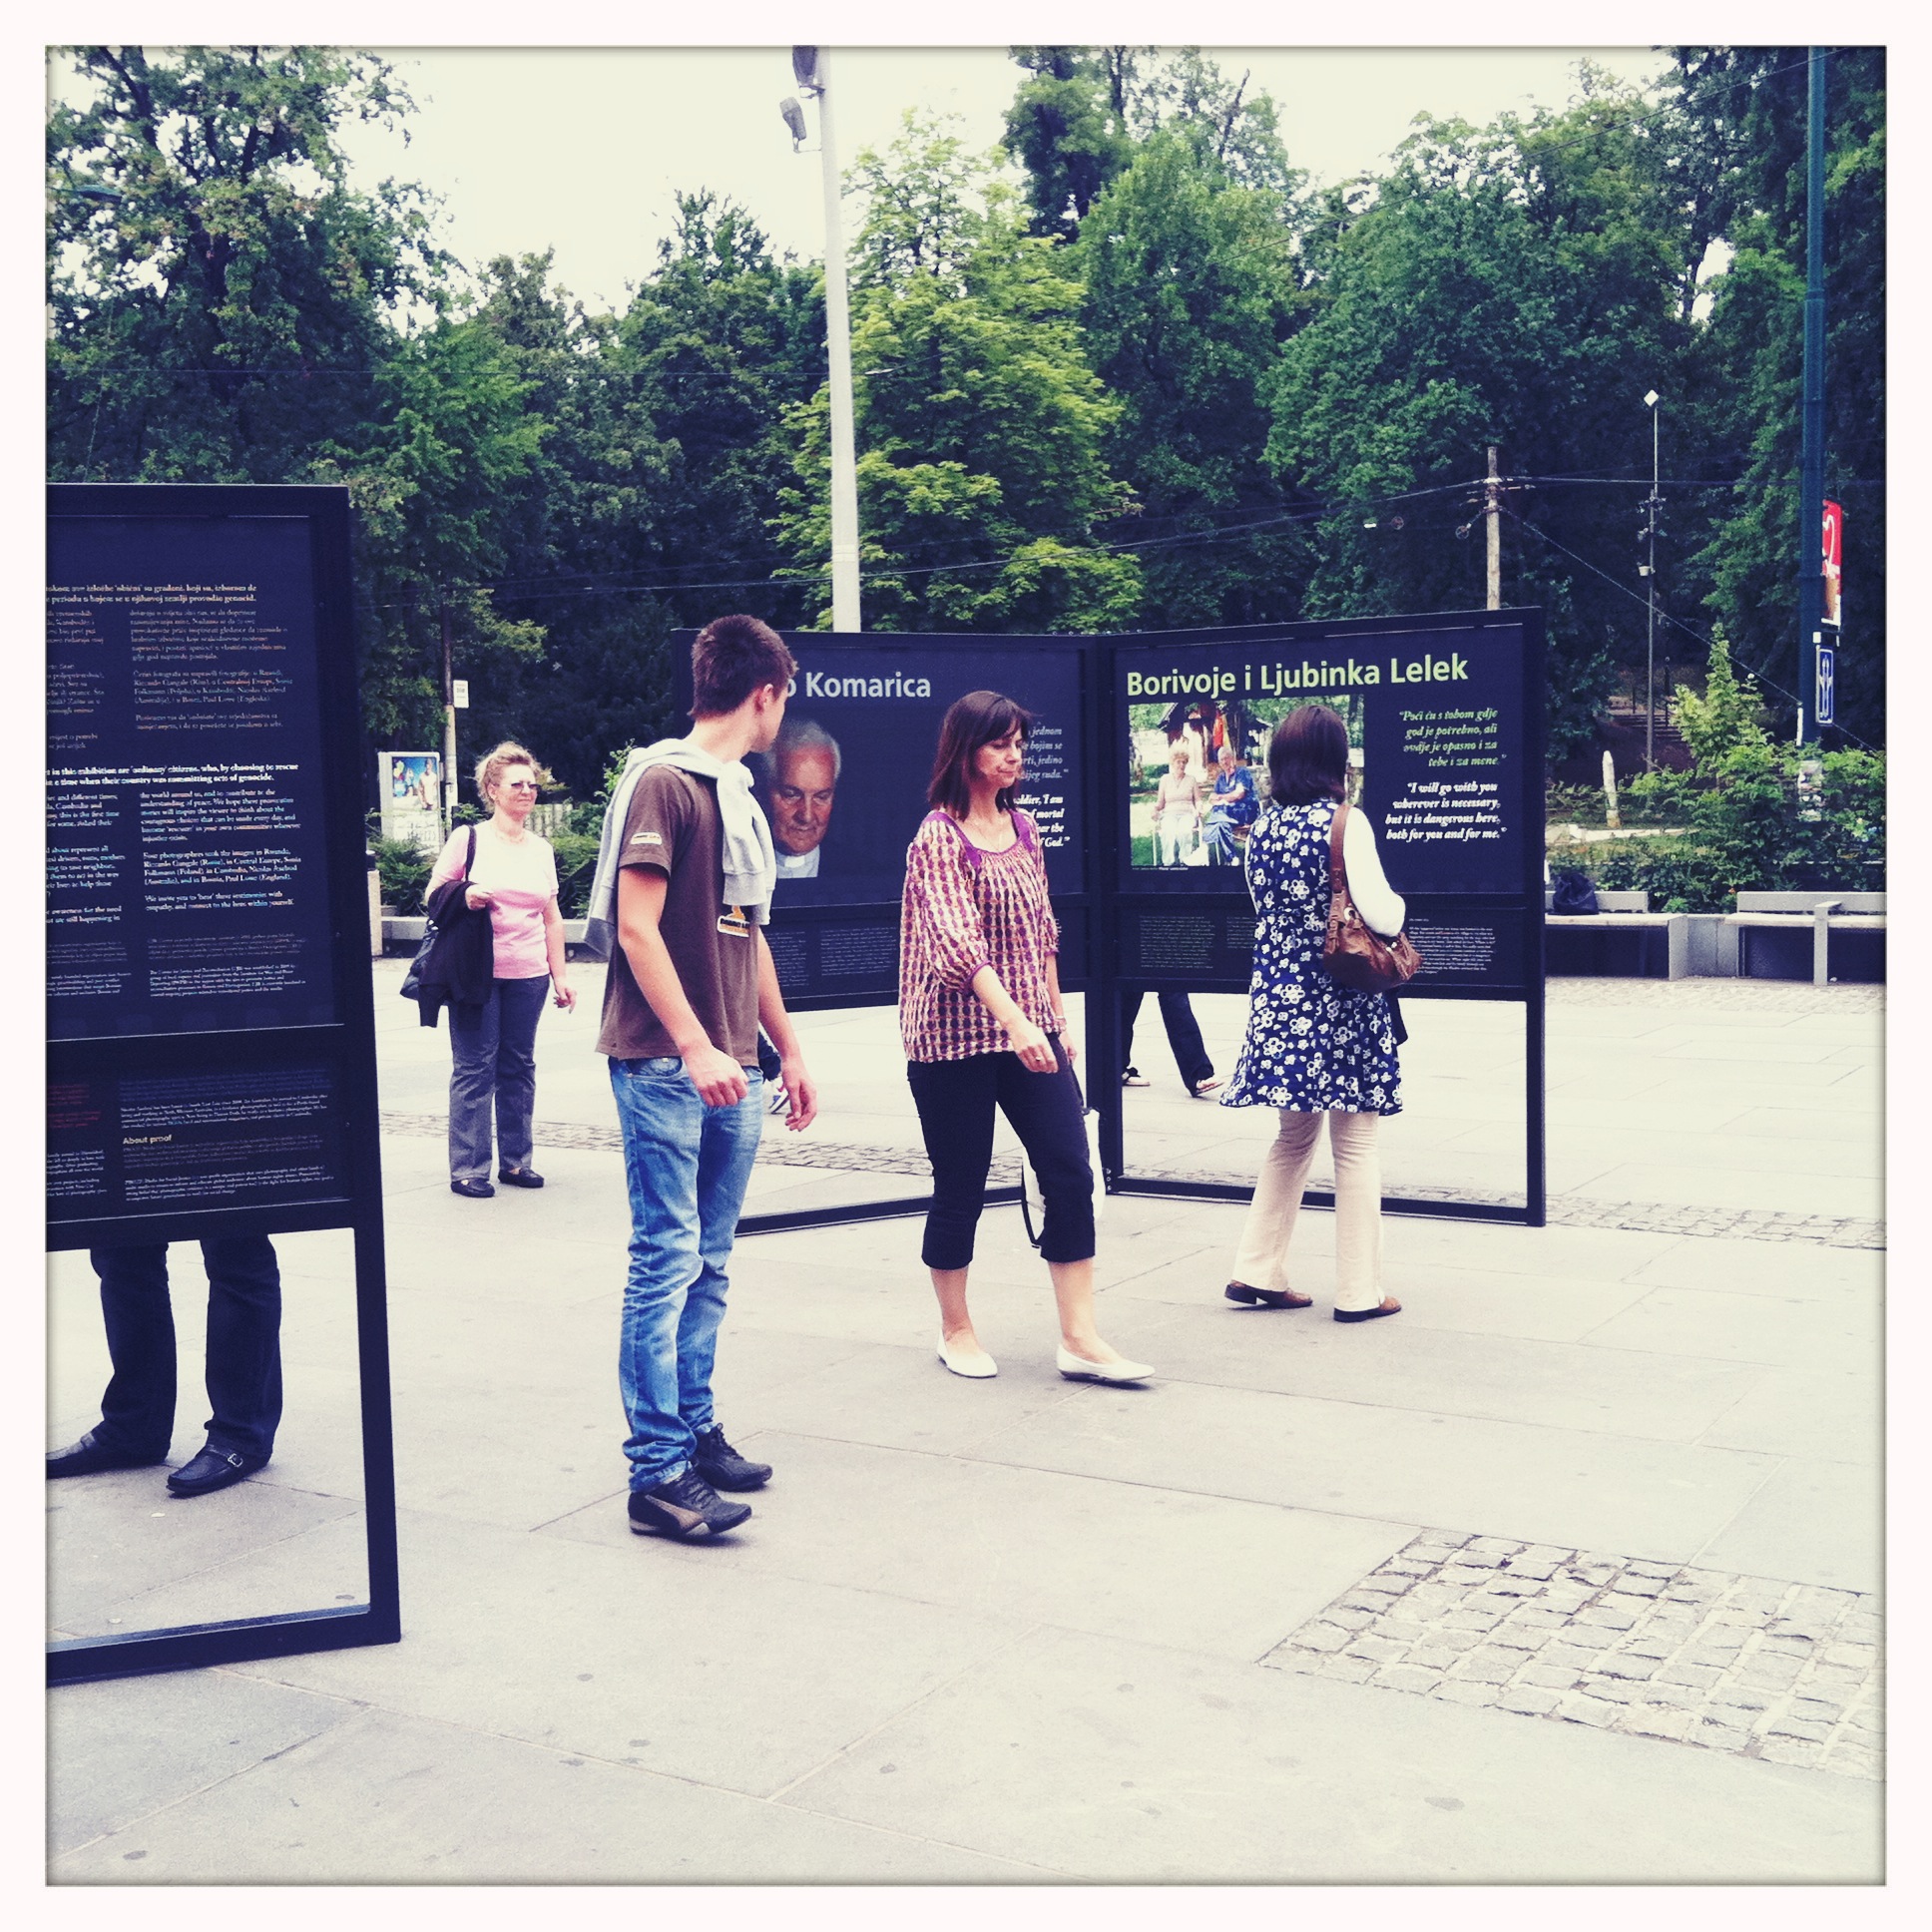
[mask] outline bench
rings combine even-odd
[[[1801,978],[1807,949],[1812,984],[1830,984],[1834,936],[1840,937],[1838,965],[1860,968],[1837,976],[1872,982],[1884,980],[1885,893],[1880,892],[1738,891],[1735,911],[1722,919],[1730,971],[1741,977]]]
[[[1558,973],[1604,973],[1605,946],[1578,945],[1567,937],[1572,931],[1581,934],[1636,933],[1637,976],[1681,979],[1690,971],[1689,915],[1650,911],[1649,891],[1597,889],[1597,913],[1560,915],[1550,910],[1554,892],[1546,887],[1545,914],[1547,970]],[[1662,935],[1661,948],[1651,935]]]

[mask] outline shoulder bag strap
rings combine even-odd
[[[1337,897],[1345,896],[1347,891],[1343,850],[1343,839],[1345,820],[1348,807],[1344,800],[1337,802],[1331,823],[1330,846],[1330,878],[1331,894]]]

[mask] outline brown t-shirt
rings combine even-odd
[[[659,928],[686,997],[713,1044],[747,1067],[756,1061],[757,995],[757,928],[742,908],[724,904],[723,892],[723,824],[714,781],[665,764],[646,768],[633,789],[618,866],[656,868],[670,880]],[[612,949],[597,1051],[621,1059],[676,1056],[679,1050],[638,987],[621,944]]]

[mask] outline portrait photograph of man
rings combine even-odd
[[[817,723],[805,718],[787,718],[770,751],[762,755],[764,774],[762,783],[780,879],[818,878],[830,824],[842,759],[839,744]]]

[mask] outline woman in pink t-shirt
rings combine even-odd
[[[490,911],[495,968],[490,995],[481,1006],[449,1006],[453,1063],[450,1093],[449,1154],[452,1192],[469,1199],[487,1199],[496,1192],[490,1182],[493,1111],[499,1181],[522,1188],[541,1188],[544,1179],[531,1168],[535,1078],[534,1040],[547,987],[559,1008],[573,1009],[576,996],[567,981],[564,937],[553,848],[525,822],[536,801],[541,773],[531,752],[508,740],[483,757],[476,769],[477,792],[494,810],[478,827],[466,898],[470,908]],[[428,891],[464,874],[471,828],[455,829],[431,871]]]

